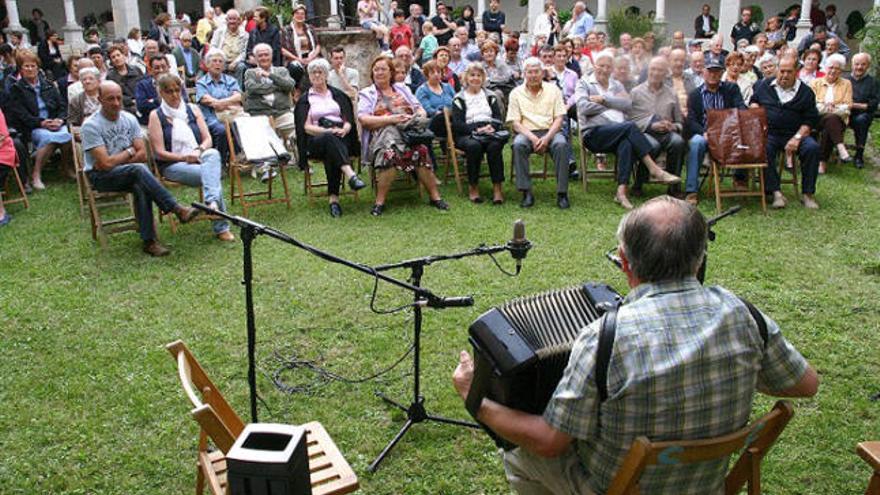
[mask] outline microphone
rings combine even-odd
[[[465,296],[461,297],[430,297],[424,301],[422,305],[434,308],[465,307],[473,306],[474,302],[473,297],[469,296]]]
[[[525,224],[523,220],[519,219],[514,222],[514,223],[512,240],[508,242],[507,247],[516,263],[516,274],[520,274],[522,263],[522,259],[526,258],[528,252],[533,245],[527,240],[525,232]]]

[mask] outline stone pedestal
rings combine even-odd
[[[68,46],[76,53],[82,53],[85,46],[85,43],[83,35],[83,30],[78,24],[68,24],[63,26],[62,30],[64,38],[64,44]]]
[[[325,28],[320,28],[315,31],[325,56],[329,57],[330,50],[336,46],[341,46],[345,49],[346,57],[346,66],[355,69],[360,73],[360,87],[364,88],[371,83],[369,69],[372,60],[381,53],[374,34],[370,31],[359,28],[349,28],[345,30],[337,30]]]

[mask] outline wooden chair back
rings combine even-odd
[[[183,389],[193,406],[191,413],[194,418],[201,426],[200,443],[200,451],[206,447],[206,437],[210,437],[216,446],[225,454],[232,446],[236,438],[241,434],[245,425],[207,375],[199,363],[182,341],[178,340],[167,345],[166,348],[177,363],[179,378]]]
[[[236,152],[236,142],[235,122],[244,117],[236,117],[232,122],[225,121],[226,134],[230,156],[228,162],[230,200],[232,205],[238,200],[242,205],[244,217],[247,217],[249,208],[254,206],[278,203],[285,203],[290,209],[290,197],[285,167],[278,167],[278,175],[280,176],[283,190],[283,197],[275,197],[273,189],[275,178],[270,178],[267,183],[266,188],[262,190],[245,191],[241,175],[242,171],[251,171],[252,165],[243,152]],[[295,163],[295,156],[290,163]],[[280,153],[285,150],[279,150]]]
[[[451,172],[455,180],[458,192],[462,194],[463,190],[458,158],[459,153],[463,156],[464,152],[456,148],[454,138],[454,134],[451,121],[451,109],[445,106],[443,110],[446,135],[447,153],[447,166],[444,180],[448,180]]]
[[[639,479],[647,466],[663,464],[686,464],[721,459],[743,450],[741,455],[725,479],[725,494],[730,495],[738,494],[743,485],[748,484],[748,495],[756,495],[761,493],[760,482],[760,466],[763,458],[775,442],[793,416],[793,408],[788,401],[778,401],[770,412],[751,424],[733,433],[712,439],[683,441],[652,442],[644,436],[635,439],[609,487],[605,495],[639,495]]]
[[[857,454],[872,468],[873,472],[864,495],[880,495],[880,441],[869,441],[857,444]]]

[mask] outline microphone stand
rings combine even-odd
[[[386,404],[393,406],[404,412],[407,418],[403,426],[368,467],[369,472],[376,472],[380,464],[407,432],[413,424],[430,421],[472,428],[480,428],[475,423],[451,419],[429,414],[424,405],[425,398],[421,394],[420,389],[421,377],[420,350],[422,326],[422,305],[419,299],[419,295],[415,294],[414,299],[413,338],[413,367],[414,373],[412,397],[410,404],[406,406],[387,397],[384,393],[377,391],[376,396],[383,400]],[[455,260],[473,256],[490,255],[509,250],[508,245],[486,246],[482,245],[468,251],[446,255],[436,255],[413,259],[395,263],[376,266],[375,270],[379,272],[395,269],[406,268],[410,270],[409,282],[416,287],[420,287],[425,267],[440,261]]]

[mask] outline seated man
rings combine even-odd
[[[196,101],[200,106],[213,141],[225,164],[229,151],[224,122],[243,112],[241,90],[235,78],[223,72],[226,65],[225,56],[221,50],[211,49],[206,57],[208,73],[199,78],[196,84]]]
[[[617,313],[615,336],[607,365],[606,398],[601,401],[595,376],[601,318],[583,329],[574,341],[568,366],[542,416],[516,411],[486,398],[480,403],[476,418],[503,438],[519,446],[503,453],[505,470],[513,490],[520,494],[547,493],[584,494],[605,493],[634,438],[646,435],[651,441],[704,439],[732,433],[748,423],[755,391],[779,397],[811,397],[818,391],[818,374],[783,336],[775,321],[761,314],[767,330],[765,340],[754,317],[740,298],[719,286],[701,286],[696,277],[707,243],[707,221],[692,205],[666,196],[653,199],[624,217],[618,228],[619,253],[631,290]],[[664,464],[648,467],[640,479],[640,493],[685,495],[723,492],[727,459],[697,464]],[[452,380],[460,396],[467,397],[473,376],[473,361],[463,350]]]
[[[664,84],[669,65],[665,57],[653,57],[649,64],[647,81],[635,87],[632,92],[632,108],[628,114],[630,118],[644,134],[651,146],[651,156],[656,159],[662,152],[666,152],[666,170],[675,176],[680,174],[687,147],[681,135],[684,121],[677,96],[670,87]],[[638,194],[647,177],[647,171],[642,167],[637,167],[635,183],[633,187],[634,193]],[[669,185],[669,194],[676,194],[680,192],[679,184]]]
[[[516,187],[524,194],[520,206],[527,208],[534,205],[534,197],[532,193],[529,160],[529,156],[533,153],[543,154],[549,151],[554,160],[557,182],[557,205],[563,209],[569,208],[568,189],[568,158],[570,154],[570,144],[561,131],[563,120],[566,116],[566,108],[562,93],[555,84],[543,81],[543,65],[539,59],[532,57],[523,63],[525,79],[524,83],[510,92],[506,121],[511,123],[516,134],[512,146],[512,157],[516,178]]]
[[[169,72],[169,67],[166,58],[162,55],[154,55],[146,62],[148,63],[149,73],[137,82],[135,89],[135,97],[136,105],[139,115],[138,120],[143,125],[147,125],[150,113],[157,108],[161,103],[156,85],[156,81],[161,75]]]
[[[193,36],[189,31],[185,30],[179,36],[180,45],[174,48],[172,52],[178,67],[183,67],[184,71],[186,87],[194,87],[196,81],[201,74],[200,66],[201,58],[198,50],[193,47]]]
[[[818,209],[814,196],[819,166],[819,145],[810,135],[811,129],[818,125],[819,117],[814,92],[797,78],[797,59],[791,54],[780,57],[776,79],[765,79],[756,83],[754,93],[750,101],[752,107],[763,107],[767,113],[768,131],[766,151],[768,166],[765,172],[765,193],[773,195],[773,208],[784,208],[786,201],[780,189],[780,181],[776,159],[779,152],[798,153],[801,165],[802,189],[802,202],[807,208]]]
[[[152,174],[146,164],[146,149],[141,129],[134,116],[122,110],[122,90],[116,82],[106,81],[100,84],[99,97],[102,109],[85,121],[81,130],[84,159],[84,171],[97,191],[128,191],[134,194],[134,205],[144,252],[153,256],[165,256],[170,251],[160,244],[156,237],[152,208],[154,201],[164,213],[173,211],[182,223],[187,223],[199,214],[198,210],[180,205]]]
[[[707,123],[707,110],[716,109],[746,108],[739,88],[736,83],[726,81],[722,82],[721,77],[724,70],[724,65],[713,60],[706,63],[703,73],[704,83],[688,95],[688,107],[685,128],[689,137],[689,154],[687,160],[687,174],[685,190],[687,201],[696,205],[699,201],[700,169],[708,149],[708,142],[705,135]]]
[[[867,73],[871,63],[870,54],[862,52],[853,56],[852,61],[852,71],[848,78],[852,84],[853,98],[853,104],[851,108],[849,125],[854,131],[856,149],[855,160],[855,166],[861,169],[864,165],[864,150],[869,130],[880,100],[880,90],[876,80]]]
[[[652,178],[659,182],[671,185],[680,182],[680,178],[666,172],[658,166],[650,155],[651,145],[636,125],[632,122],[625,121],[625,113],[630,111],[632,102],[620,83],[610,78],[614,56],[607,50],[594,55],[594,73],[581,78],[578,84],[575,96],[577,103],[578,120],[584,146],[594,153],[615,153],[617,158],[617,179],[618,187],[615,194],[615,201],[628,210],[633,207],[626,195],[630,176],[635,166],[640,162],[644,162]]]
[[[234,9],[230,9],[226,14],[226,21],[225,26],[222,25],[215,30],[211,39],[211,46],[222,51],[225,56],[227,64],[225,71],[229,74],[234,75],[238,81],[247,67],[246,54],[246,50],[249,39],[249,35],[241,21],[241,16],[238,11]]]
[[[254,56],[258,66],[245,71],[244,84],[246,96],[244,108],[251,115],[268,115],[274,118],[276,128],[290,150],[294,149],[295,145],[290,138],[295,132],[295,123],[290,95],[297,85],[285,67],[276,66],[272,65],[273,58],[272,49],[268,44],[261,43],[254,46]]]
[[[352,101],[356,100],[359,89],[359,83],[360,77],[359,73],[356,69],[346,66],[346,55],[344,47],[340,45],[331,49],[330,55],[331,70],[328,76],[328,85],[332,86],[344,92]]]
[[[403,82],[407,85],[413,94],[426,80],[425,76],[419,68],[415,65],[412,50],[406,46],[399,46],[394,54],[394,59],[403,62],[404,68],[405,78]]]

